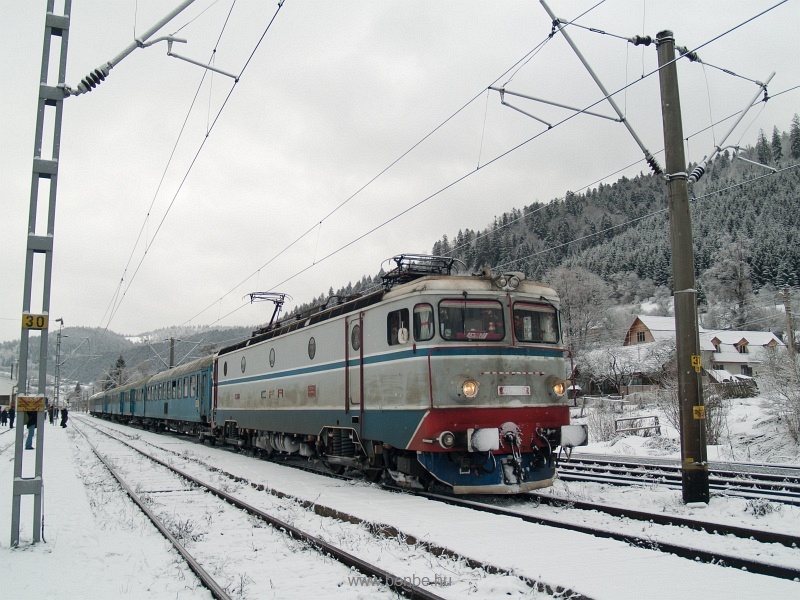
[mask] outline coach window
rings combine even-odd
[[[505,336],[504,322],[502,306],[499,301],[458,299],[447,299],[439,302],[439,311],[440,333],[443,339],[453,341],[501,341]]]
[[[171,385],[171,392],[170,399],[175,399],[177,396],[177,382],[174,380],[172,380]]]
[[[409,322],[409,310],[405,308],[399,310],[390,312],[387,317],[387,341],[390,346],[404,343],[407,341]]]
[[[189,389],[188,382],[188,377],[184,377],[183,382],[183,396],[184,398],[188,397],[188,387]]]
[[[515,302],[514,307],[514,334],[517,341],[532,343],[555,343],[559,341],[557,313],[553,306],[521,302]]]
[[[426,341],[432,339],[435,331],[435,327],[433,309],[430,304],[417,304],[414,308],[413,314],[414,316],[413,323],[414,339],[417,341]]]
[[[191,375],[190,378],[190,397],[196,397],[197,393],[195,375]]]

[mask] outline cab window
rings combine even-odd
[[[517,341],[532,343],[555,343],[559,342],[558,322],[556,310],[552,306],[521,302],[516,302],[513,309],[514,319],[514,336]]]
[[[387,341],[390,346],[404,343],[408,339],[403,340],[401,330],[405,330],[406,339],[409,325],[409,310],[406,308],[390,312],[387,316]]]
[[[418,304],[414,307],[413,316],[413,325],[414,339],[417,341],[426,341],[432,339],[435,332],[435,328],[433,308],[430,304]]]
[[[447,299],[439,302],[439,318],[440,334],[443,339],[453,341],[501,341],[505,336],[504,322],[502,306],[499,301],[456,299]]]

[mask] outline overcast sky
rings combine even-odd
[[[402,252],[428,253],[439,236],[487,226],[496,214],[619,178],[622,167],[629,176],[648,169],[636,144],[621,124],[587,115],[570,118],[570,111],[507,97],[514,104],[556,126],[552,129],[501,104],[498,92],[486,92],[489,85],[577,107],[586,107],[603,97],[562,36],[557,35],[524,63],[516,64],[548,38],[552,23],[539,1],[471,1],[286,0],[259,46],[258,42],[277,9],[277,1],[237,0],[225,26],[232,0],[200,0],[160,31],[189,39],[172,50],[206,63],[218,39],[215,66],[242,75],[239,82],[168,56],[165,42],[133,51],[94,92],[65,100],[57,195],[50,320],[61,317],[67,326],[104,326],[127,335],[180,324],[254,325],[267,320],[272,309],[262,304],[243,306],[248,291],[282,291],[299,303],[379,269],[383,260]],[[800,0],[791,0],[729,34],[718,37],[780,1],[656,1],[606,0],[577,22],[614,36],[572,27],[567,29],[610,93],[634,83],[614,98],[645,145],[664,163],[658,80],[656,47],[635,47],[619,38],[673,30],[677,44],[696,49],[707,66],[680,61],[679,76],[688,161],[699,161],[720,142],[733,120],[710,126],[741,110],[758,90],[752,82],[776,73],[768,87],[773,99],[752,109],[727,143],[754,144],[759,130],[789,129],[792,115],[800,110],[800,89],[777,95],[800,84]],[[0,98],[0,173],[1,191],[0,341],[19,338],[37,96],[46,0],[0,3],[0,70],[5,89]],[[180,2],[176,0],[73,0],[66,82],[73,87],[91,70],[110,60]],[[549,0],[555,15],[571,21],[596,3]],[[32,312],[41,311],[41,262],[37,261]],[[383,174],[390,165],[452,115],[452,119]],[[390,223],[340,251],[347,244],[397,215]],[[613,115],[605,102],[592,110]],[[37,234],[46,231],[46,220],[40,216]],[[49,133],[42,156],[51,154]]]

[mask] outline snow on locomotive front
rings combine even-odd
[[[561,338],[556,292],[541,284],[525,281],[521,272],[491,276],[452,276],[444,278],[425,277],[391,290],[383,299],[387,304],[401,297],[414,297],[412,310],[399,309],[397,321],[411,325],[410,333],[401,328],[400,338],[413,347],[413,354],[423,357],[428,384],[426,409],[405,449],[416,453],[416,459],[425,472],[457,493],[516,494],[553,484],[557,447],[586,444],[586,427],[570,425],[566,391],[569,365]],[[398,471],[411,470],[400,461]],[[389,470],[401,482],[405,476]]]

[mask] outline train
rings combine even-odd
[[[454,258],[408,254],[393,257],[394,266],[383,274],[381,289],[353,297],[333,299],[308,311],[277,319],[284,296],[264,293],[277,305],[271,321],[246,339],[206,356],[140,380],[95,394],[90,399],[90,411],[94,416],[193,435],[212,444],[226,444],[268,455],[294,455],[323,463],[332,471],[357,470],[370,480],[385,480],[399,486],[428,489],[441,486],[455,494],[517,494],[552,485],[559,459],[587,441],[587,426],[571,424],[567,393],[571,372],[570,355],[562,340],[558,295],[550,286],[527,280],[521,272],[463,274]]]

